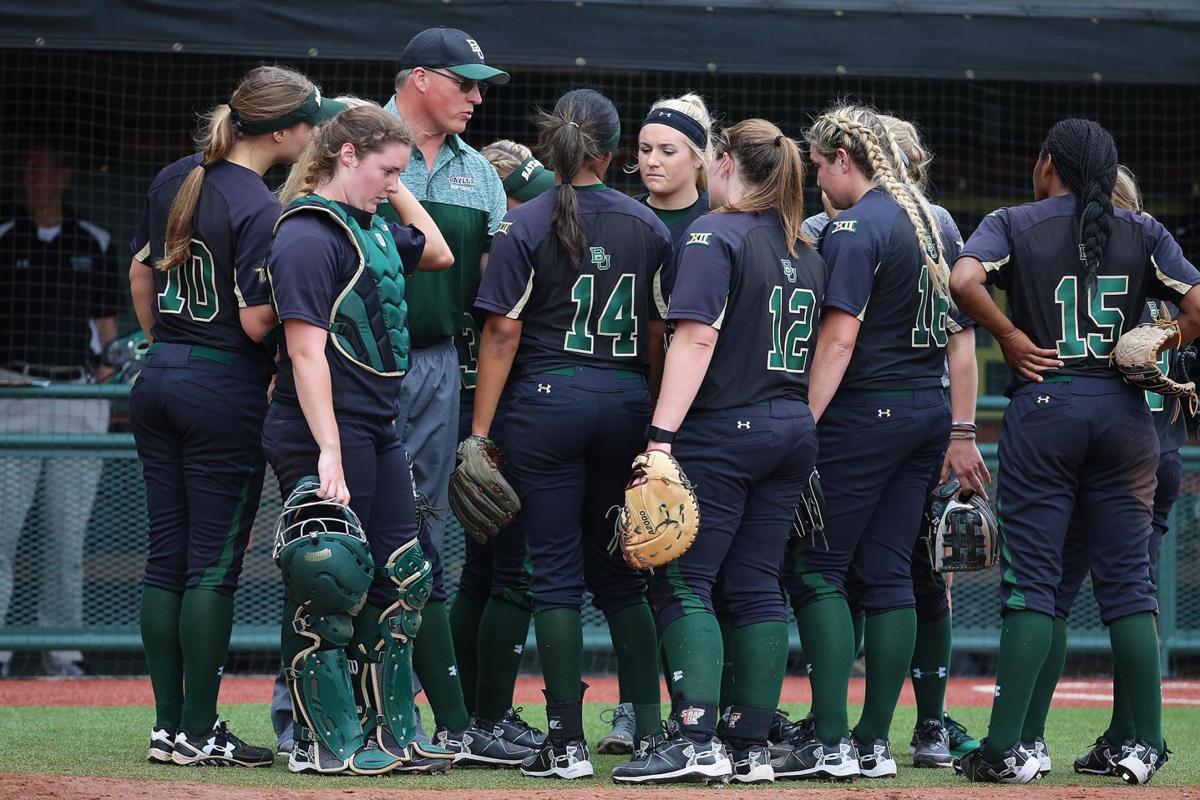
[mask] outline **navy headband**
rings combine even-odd
[[[703,151],[708,143],[708,133],[700,123],[684,113],[666,108],[651,109],[642,126],[649,124],[661,124],[679,131],[699,149]]]

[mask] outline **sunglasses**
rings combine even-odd
[[[481,97],[486,95],[490,88],[489,84],[474,80],[461,78],[451,73],[447,73],[434,69],[427,69],[425,71],[441,76],[450,80],[457,84],[460,92],[465,95],[470,94],[473,90],[478,89]]]

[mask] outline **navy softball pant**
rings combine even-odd
[[[177,593],[203,587],[232,597],[236,589],[249,536],[258,508],[265,468],[261,439],[270,367],[246,357],[208,347],[154,343],[130,395],[130,422],[144,474],[149,525],[149,551],[144,576],[144,584]]]

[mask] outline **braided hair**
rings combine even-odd
[[[950,298],[949,281],[951,267],[947,261],[941,235],[925,195],[904,165],[901,147],[879,113],[867,106],[839,105],[828,110],[818,118],[808,133],[807,138],[810,148],[828,158],[833,158],[839,148],[844,149],[862,171],[888,194],[905,212],[916,232],[918,246],[935,290],[945,298]]]
[[[1085,263],[1085,285],[1094,290],[1103,251],[1112,226],[1113,211],[1112,196],[1119,166],[1117,150],[1112,136],[1097,122],[1081,119],[1065,119],[1052,126],[1042,148],[1042,157],[1049,155],[1060,179],[1079,199],[1081,206],[1079,237],[1081,261]]]

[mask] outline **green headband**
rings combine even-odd
[[[294,110],[280,116],[265,120],[251,121],[245,119],[231,106],[231,119],[236,128],[249,135],[259,135],[287,129],[302,122],[318,125],[324,123],[349,106],[335,100],[322,98],[319,89],[314,87],[304,102]]]
[[[524,202],[532,199],[554,186],[554,175],[550,172],[533,156],[524,161],[501,182],[506,195],[516,200]]]

